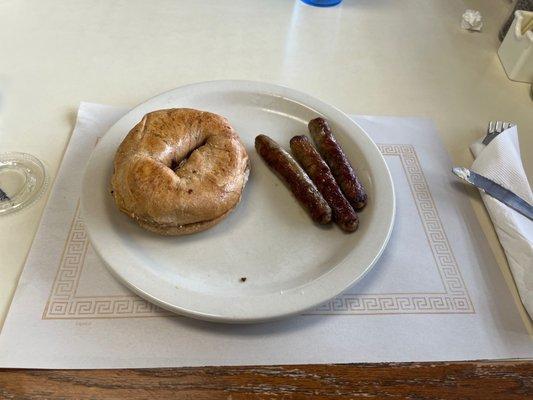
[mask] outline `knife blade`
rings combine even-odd
[[[489,195],[530,219],[533,220],[533,206],[523,199],[514,193],[495,182],[472,171],[466,168],[460,167],[455,167],[451,170],[456,176],[477,187]]]

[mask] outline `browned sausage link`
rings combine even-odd
[[[288,186],[297,199],[309,213],[314,221],[321,224],[326,224],[331,222],[332,213],[331,209],[314,184],[290,154],[283,149],[277,142],[265,135],[258,135],[255,140],[255,146],[257,151],[266,163]]]
[[[308,126],[312,137],[317,147],[319,152],[329,166],[334,176],[345,196],[355,210],[360,210],[367,204],[367,196],[363,186],[357,177],[354,170],[345,154],[332,133],[326,120],[322,118],[317,118],[310,121]]]
[[[329,168],[318,152],[311,143],[307,136],[294,136],[290,141],[290,146],[294,156],[315,184],[322,195],[332,209],[333,220],[344,230],[348,232],[353,232],[357,229],[359,221],[357,214],[342,193]]]

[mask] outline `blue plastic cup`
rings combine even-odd
[[[321,7],[329,7],[334,6],[342,2],[342,0],[300,0],[307,4],[314,6]]]

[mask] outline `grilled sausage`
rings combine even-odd
[[[255,140],[255,146],[256,150],[266,163],[288,186],[298,201],[301,203],[311,216],[314,221],[320,224],[326,224],[331,222],[332,212],[328,204],[311,180],[289,153],[284,150],[280,145],[266,135],[258,135]]]
[[[310,121],[308,126],[310,132],[319,152],[330,168],[335,178],[346,198],[356,211],[365,207],[367,200],[367,196],[363,186],[357,177],[354,170],[345,154],[332,133],[326,120],[322,118],[317,118]]]
[[[290,147],[294,156],[315,184],[320,192],[331,208],[333,220],[338,224],[340,228],[348,232],[353,232],[357,229],[359,222],[357,214],[344,196],[334,178],[328,166],[307,137],[307,136],[294,136],[290,141]]]

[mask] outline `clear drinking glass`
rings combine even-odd
[[[35,202],[43,193],[46,189],[48,184],[48,177],[45,166],[38,158],[29,154],[17,152],[0,152],[0,216],[12,213],[21,210]],[[0,74],[0,114],[3,114],[6,97],[7,83]],[[0,119],[0,130],[2,130],[2,119]]]
[[[45,167],[41,161],[35,157],[29,154],[16,152],[7,152],[5,153],[0,153],[0,215],[3,215],[18,211],[28,206],[37,200],[45,190],[48,184],[48,178]]]

